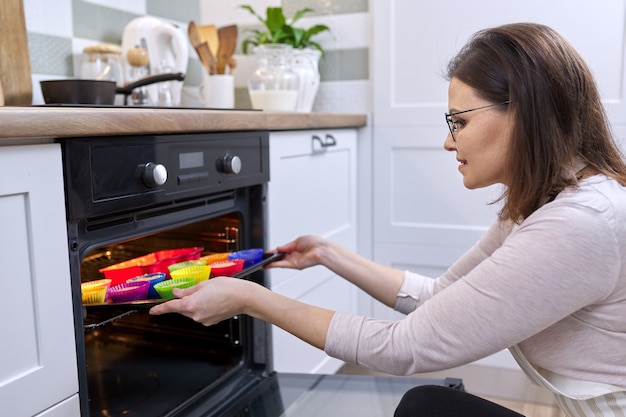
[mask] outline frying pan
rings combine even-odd
[[[46,104],[90,104],[113,105],[114,103],[116,94],[124,94],[124,104],[127,105],[127,99],[134,89],[140,87],[160,82],[177,80],[178,81],[183,81],[185,77],[183,73],[165,73],[146,77],[122,87],[118,87],[114,81],[77,79],[55,80],[40,81],[41,88],[44,100]]]

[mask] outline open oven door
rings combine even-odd
[[[362,417],[370,417],[391,416],[405,392],[416,386],[423,385],[439,385],[464,390],[462,380],[454,378],[438,379],[429,379],[406,377],[392,377],[357,375],[339,375],[272,373],[254,388],[237,398],[237,400],[221,407],[213,405],[208,409],[208,404],[198,405],[198,408],[186,415],[193,417],[305,417],[344,417],[348,415],[358,415]]]

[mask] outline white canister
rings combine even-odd
[[[230,109],[234,108],[235,104],[234,91],[234,77],[230,74],[217,74],[209,75],[206,71],[203,75],[203,81],[199,88],[199,97],[202,104],[207,108]]]

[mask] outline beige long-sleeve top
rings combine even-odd
[[[481,240],[458,260],[446,273],[435,279],[407,272],[397,297],[396,310],[409,314],[401,321],[385,321],[339,312],[335,313],[328,332],[325,350],[329,355],[377,370],[395,374],[408,374],[446,369],[473,361],[517,344],[533,366],[574,378],[626,387],[626,189],[613,180],[597,175],[582,181],[579,188],[565,190],[553,201],[540,208],[518,226],[496,222]]]

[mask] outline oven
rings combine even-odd
[[[265,247],[265,205],[267,182],[269,178],[268,132],[244,132],[66,139],[62,141],[66,185],[70,266],[74,301],[81,409],[84,416],[153,416],[182,414],[202,403],[216,412],[226,406],[224,396],[231,397],[238,390],[248,392],[265,379],[271,369],[270,344],[267,325],[247,317],[234,317],[215,326],[205,327],[179,315],[151,316],[144,310],[133,310],[133,305],[98,309],[82,305],[80,283],[104,278],[99,269],[151,253],[178,248],[202,248],[202,255]],[[246,278],[265,284],[262,270]]]
[[[184,416],[262,416],[299,415],[298,409],[330,417],[333,408],[344,409],[351,400],[356,408],[375,398],[393,406],[404,392],[421,381],[414,379],[328,375],[277,375],[272,368],[271,332],[268,324],[247,316],[237,316],[208,328],[180,315],[149,316],[146,309],[131,305],[82,305],[81,284],[103,278],[100,269],[155,252],[181,248],[200,248],[202,255],[230,252],[248,248],[265,248],[267,184],[269,180],[269,136],[267,131],[242,131],[59,139],[63,151],[71,274],[81,412],[83,417]],[[266,286],[266,271],[259,270],[244,278]],[[366,412],[378,409],[368,406]]]

